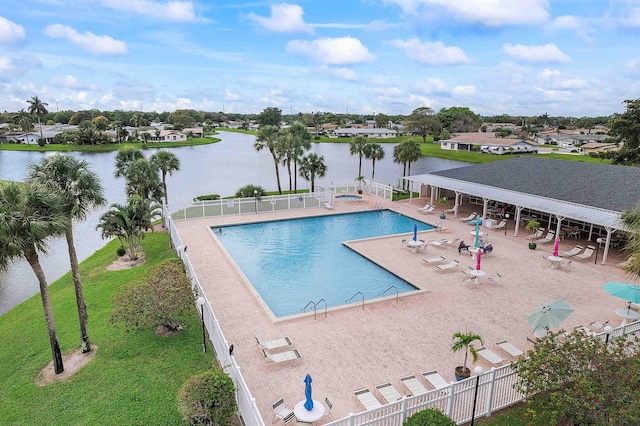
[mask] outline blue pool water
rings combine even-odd
[[[277,318],[300,313],[310,301],[317,302],[324,298],[329,308],[342,305],[357,292],[362,292],[366,299],[379,298],[389,287],[394,286],[402,293],[416,290],[414,287],[344,246],[345,241],[411,232],[416,224],[419,230],[433,229],[430,225],[387,210],[344,214],[222,227],[223,232],[216,235]],[[351,301],[357,303],[362,298],[356,297]],[[396,295],[392,290],[385,295]],[[322,302],[317,308],[324,309]]]

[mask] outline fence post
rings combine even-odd
[[[404,424],[407,418],[407,414],[408,406],[407,408],[408,403],[408,399],[406,398],[402,398],[402,404],[401,419],[401,423]]]
[[[453,418],[453,411],[454,395],[455,385],[449,384],[449,393],[447,403],[446,413],[449,417]]]
[[[496,370],[493,366],[489,372],[490,381],[489,379],[487,394],[486,399],[485,415],[488,417],[492,414],[492,403],[495,389],[496,375]]]

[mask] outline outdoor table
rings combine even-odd
[[[622,326],[623,325],[627,324],[627,320],[635,321],[639,319],[640,319],[640,315],[637,311],[631,310],[627,308],[622,308],[620,309],[615,310],[615,313],[619,316],[623,318]]]
[[[533,333],[535,337],[539,339],[547,336],[547,334],[548,334],[546,329],[541,329],[537,330],[533,330],[535,331]]]
[[[470,232],[472,234],[470,235],[476,236],[476,231],[474,230]],[[480,230],[478,233],[478,236],[482,236],[483,234],[482,230],[481,232]]]
[[[551,255],[546,258],[551,262],[551,268],[553,269],[557,269],[561,262],[562,262],[563,258],[559,256],[555,256]]]
[[[313,400],[313,410],[307,410],[304,406],[306,400],[302,400],[295,405],[293,410],[297,420],[304,422],[312,423],[318,420],[323,417],[325,409],[323,404],[317,400]]]
[[[473,269],[468,272],[469,275],[473,275],[474,276],[474,280],[473,281],[475,285],[480,284],[479,277],[485,276],[487,274],[484,271],[480,270]]]
[[[414,254],[418,249],[422,247],[424,243],[422,241],[418,240],[414,241],[415,240],[409,240],[406,245],[413,250]]]

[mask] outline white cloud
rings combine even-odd
[[[540,73],[540,82],[550,89],[559,90],[575,90],[588,88],[587,82],[579,77],[566,75],[557,70],[545,69]]]
[[[565,54],[554,44],[547,44],[543,46],[527,46],[520,44],[513,45],[509,44],[503,44],[503,51],[512,57],[523,61],[539,63],[549,63],[551,62],[566,63],[570,62],[570,58]]]
[[[83,49],[95,54],[122,54],[127,53],[127,46],[125,42],[116,40],[109,36],[99,36],[87,31],[81,35],[74,29],[68,26],[59,24],[54,24],[46,27],[43,32],[46,35],[53,38],[62,38]]]
[[[311,41],[301,40],[293,40],[289,42],[286,47],[286,52],[296,55],[307,57],[321,63],[326,64],[341,65],[359,63],[370,61],[373,57],[365,46],[358,39],[350,37],[342,37],[340,38],[322,38]]]
[[[448,94],[449,90],[447,85],[445,81],[440,78],[429,78],[425,81],[421,81],[416,85],[417,89],[418,89],[424,93],[431,94],[433,93],[438,94]]]
[[[20,41],[25,38],[25,32],[24,27],[13,22],[1,16],[0,17],[0,44],[12,44]]]
[[[28,70],[41,67],[41,63],[38,58],[32,55],[25,55],[21,57],[16,57],[0,56],[0,81],[8,81],[12,78],[18,77],[26,74]]]
[[[122,12],[131,12],[139,15],[148,16],[165,21],[184,22],[191,22],[197,20],[192,1],[169,1],[161,2],[146,0],[101,0],[103,6]]]
[[[626,71],[631,74],[640,74],[640,58],[633,58],[625,64]]]
[[[227,100],[238,100],[242,97],[239,94],[235,93],[234,93],[230,90],[225,88],[224,91],[224,99]]]
[[[549,17],[549,0],[520,0],[516,1],[510,0],[465,0],[461,1],[441,0],[383,0],[388,4],[395,4],[401,7],[405,13],[417,13],[422,10],[428,13],[433,13],[434,9],[440,8],[453,18],[460,21],[470,23],[478,23],[492,27],[497,27],[513,25],[532,25],[546,21]]]
[[[357,75],[355,71],[349,68],[343,67],[338,67],[336,68],[323,66],[322,69],[325,73],[331,76],[348,81],[353,81],[357,80]]]
[[[283,3],[271,6],[271,16],[267,18],[258,15],[252,12],[247,15],[247,18],[255,22],[268,31],[277,32],[302,32],[313,33],[313,28],[304,22],[302,16],[304,12],[301,6],[297,5]]]
[[[472,85],[459,85],[454,87],[452,91],[454,95],[465,96],[471,96],[475,94],[476,92],[476,88]]]
[[[594,41],[590,34],[594,29],[594,22],[591,20],[586,18],[569,15],[565,15],[557,17],[551,22],[548,24],[547,29],[553,32],[570,31],[574,33],[583,40],[590,43]]]
[[[469,59],[461,48],[454,46],[445,46],[441,41],[433,42],[426,42],[422,43],[418,38],[414,38],[407,40],[392,40],[390,44],[403,50],[406,55],[422,63],[430,65],[455,65],[469,62]]]
[[[93,85],[81,84],[75,76],[70,75],[66,75],[61,77],[57,76],[50,77],[49,83],[54,86],[63,87],[69,89],[98,91],[99,89],[98,85]]]
[[[609,10],[606,17],[611,23],[614,26],[621,26],[631,28],[640,27],[640,5],[637,0],[611,0],[609,3]]]

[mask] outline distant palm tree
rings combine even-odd
[[[33,128],[33,121],[32,117],[28,112],[23,109],[21,109],[18,113],[13,116],[14,121],[21,129],[25,134],[25,139],[29,145],[30,144],[28,136],[28,132],[30,132]]]
[[[327,167],[324,163],[324,157],[315,153],[311,153],[301,159],[300,168],[300,176],[311,181],[311,192],[315,192],[315,176],[323,177],[327,171]]]
[[[38,119],[38,123],[40,130],[40,134],[42,140],[43,138],[43,131],[41,123],[41,116],[48,114],[48,109],[47,111],[46,106],[48,106],[48,103],[43,103],[37,96],[33,96],[31,99],[27,101],[30,105],[28,109],[29,113],[33,115],[34,113]]]
[[[299,123],[295,123],[285,130],[289,133],[291,140],[291,145],[293,161],[294,188],[294,192],[297,192],[297,173],[298,163],[306,151],[311,148],[311,136],[305,126]]]
[[[274,162],[278,189],[279,194],[282,194],[279,171],[279,164],[280,158],[276,148],[277,141],[278,141],[280,132],[277,126],[267,125],[259,128],[254,147],[258,152],[265,148],[267,148],[271,154]]]
[[[366,138],[362,136],[356,136],[350,143],[350,155],[358,155],[359,158],[358,179],[362,179],[362,160],[365,151],[365,147],[368,143]]]
[[[180,161],[176,155],[166,150],[159,150],[150,157],[151,162],[160,170],[162,177],[162,183],[164,196],[165,200],[165,203],[168,207],[168,195],[166,183],[166,174],[172,175],[173,172],[180,170]]]
[[[133,161],[129,164],[125,173],[126,185],[126,191],[128,196],[138,195],[145,200],[149,199],[160,202],[163,195],[163,189],[157,166],[145,158],[141,158]]]
[[[403,164],[403,177],[410,175],[410,168],[411,162],[416,161],[420,158],[421,154],[420,146],[418,142],[414,141],[407,141],[394,146],[394,162]],[[403,188],[404,186],[404,179],[403,181]]]
[[[45,254],[47,250],[47,239],[53,236],[62,235],[65,231],[67,222],[64,216],[60,214],[58,194],[42,186],[29,183],[19,183],[10,181],[0,183],[0,246],[0,270],[5,271],[14,259],[25,258],[34,272],[39,282],[40,292],[53,360],[54,371],[57,375],[64,371],[62,356],[56,329],[47,280],[39,260],[38,252]]]
[[[384,149],[380,144],[374,143],[370,143],[365,145],[364,152],[365,158],[372,160],[372,173],[371,178],[373,181],[375,174],[375,167],[376,161],[384,159],[385,153]]]
[[[58,195],[61,200],[61,210],[67,220],[65,234],[67,243],[79,317],[81,344],[81,352],[85,353],[91,350],[87,329],[87,323],[88,317],[83,292],[78,259],[74,243],[73,220],[84,220],[91,209],[97,208],[106,204],[103,188],[97,175],[91,171],[87,162],[76,158],[68,154],[56,154],[45,158],[38,164],[29,165],[30,170],[28,180],[47,187]]]

